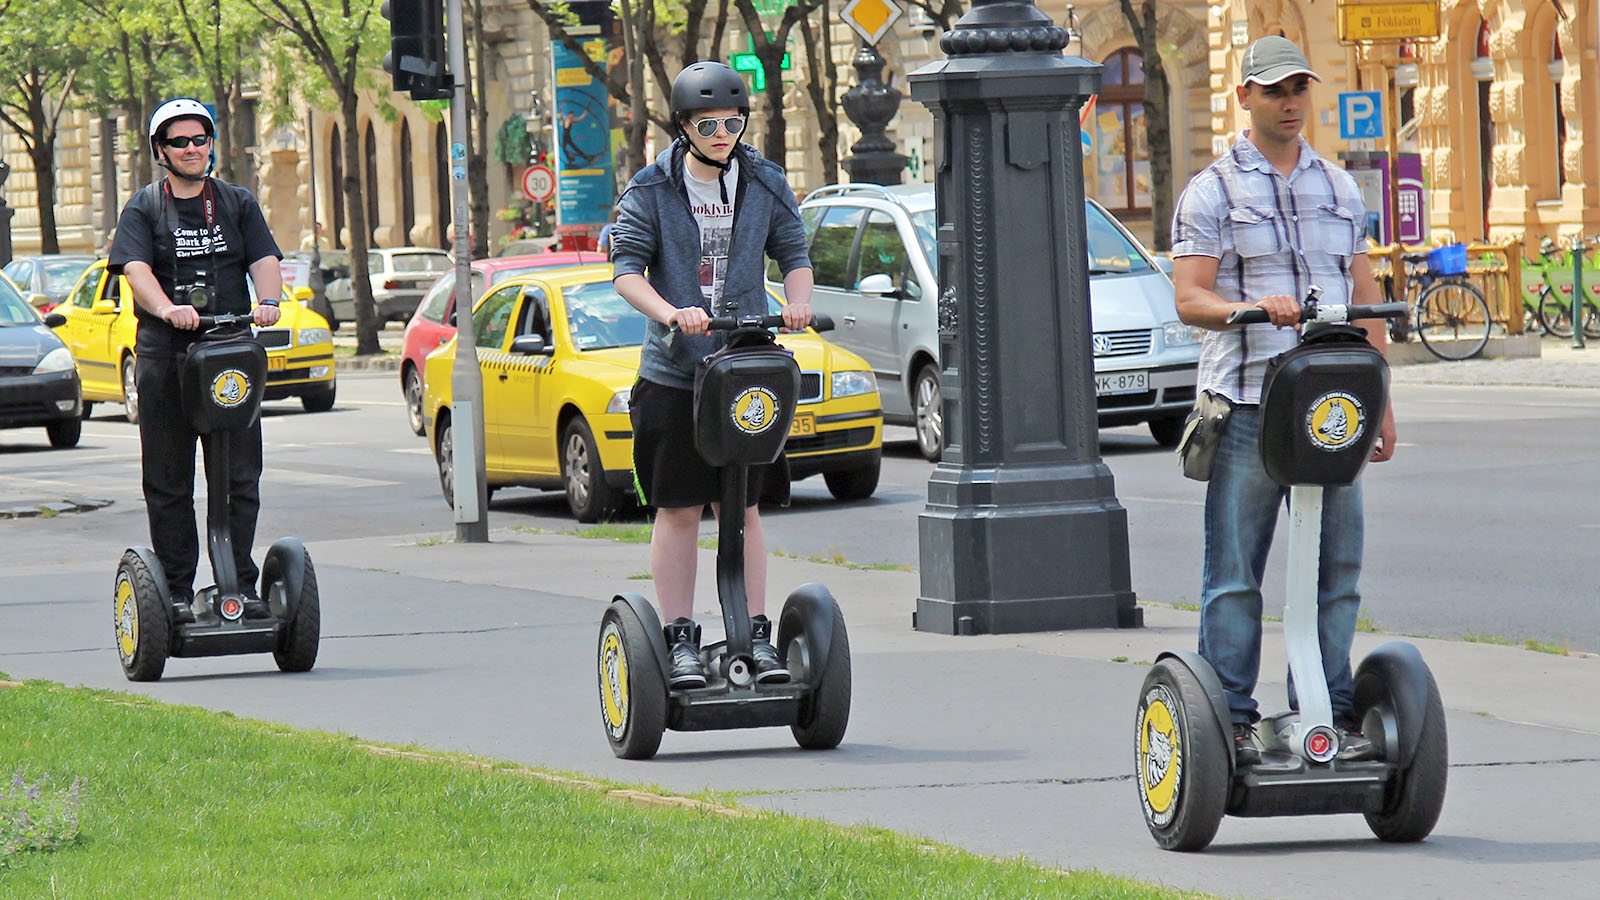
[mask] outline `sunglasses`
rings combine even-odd
[[[191,137],[182,136],[165,139],[162,143],[168,148],[177,149],[183,149],[188,147],[192,144],[197,147],[204,147],[212,141],[210,136],[203,134]]]
[[[716,133],[719,123],[731,137],[741,134],[745,126],[745,116],[735,115],[722,118],[712,117],[701,119],[693,123],[696,132],[703,137],[711,137]]]

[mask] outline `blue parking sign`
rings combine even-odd
[[[1376,91],[1344,92],[1339,94],[1340,138],[1346,140],[1382,138],[1384,134],[1381,93]]]

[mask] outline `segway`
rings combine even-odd
[[[703,360],[696,375],[694,428],[697,447],[707,461],[720,469],[720,513],[716,584],[725,624],[725,640],[701,647],[708,683],[702,688],[668,689],[669,651],[654,605],[637,593],[617,593],[602,617],[598,646],[599,697],[604,728],[614,754],[623,759],[648,759],[657,752],[664,730],[701,731],[788,725],[801,748],[830,749],[840,744],[847,727],[851,698],[851,668],[848,637],[842,613],[825,585],[804,583],[788,596],[778,622],[776,649],[791,674],[789,683],[757,684],[744,575],[744,517],[747,469],[776,461],[788,435],[800,384],[800,372],[791,354],[776,344],[770,329],[784,324],[780,316],[711,319],[710,329],[732,332],[725,347]],[[831,329],[831,320],[817,315],[812,326],[818,330]]]
[[[1389,842],[1419,842],[1432,831],[1443,805],[1448,763],[1446,724],[1437,685],[1414,645],[1398,641],[1383,643],[1364,659],[1354,676],[1354,711],[1365,737],[1373,743],[1375,760],[1341,760],[1318,640],[1317,595],[1324,486],[1353,484],[1367,462],[1384,417],[1389,373],[1384,358],[1348,320],[1404,315],[1402,302],[1366,306],[1318,305],[1314,287],[1302,308],[1302,343],[1269,362],[1260,404],[1260,451],[1268,475],[1290,489],[1290,527],[1284,636],[1299,709],[1263,719],[1255,728],[1262,750],[1259,764],[1236,766],[1228,705],[1218,675],[1198,653],[1181,649],[1162,652],[1142,685],[1136,718],[1135,773],[1145,823],[1161,848],[1186,851],[1203,849],[1214,837],[1224,814],[1246,817],[1362,813],[1376,837]],[[1229,323],[1268,322],[1266,311],[1254,308],[1233,313]]]
[[[208,553],[216,583],[197,592],[190,605],[174,605],[162,567],[151,548],[135,546],[126,550],[118,566],[114,590],[115,629],[119,656],[126,676],[131,681],[159,681],[168,657],[197,657],[272,652],[280,671],[309,672],[317,657],[320,633],[320,606],[316,577],[310,556],[297,538],[285,537],[272,544],[262,566],[259,596],[265,608],[250,608],[240,586],[229,529],[228,471],[233,433],[250,427],[259,417],[267,370],[266,350],[252,336],[247,315],[200,316],[200,327],[208,330],[181,360],[181,404],[196,433],[211,436],[205,443]]]

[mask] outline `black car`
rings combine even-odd
[[[45,428],[52,446],[62,448],[75,446],[80,439],[82,420],[81,387],[73,358],[67,347],[51,329],[66,322],[62,315],[51,314],[43,318],[6,280],[0,278],[0,428],[40,426]]]
[[[16,257],[4,267],[4,273],[21,291],[30,304],[44,312],[64,301],[86,268],[97,259],[91,255],[40,255]]]

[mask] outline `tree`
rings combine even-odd
[[[475,259],[488,257],[489,211],[487,161],[491,139],[489,132],[487,106],[489,57],[483,22],[484,0],[463,0],[463,7],[468,9],[471,29],[464,36],[472,52],[468,56],[470,83],[474,89],[466,92],[467,116],[474,139],[468,141],[468,174],[470,231],[470,253]],[[409,244],[410,239],[407,235],[404,242]]]
[[[807,60],[807,69],[811,76],[804,84],[819,124],[817,139],[821,154],[822,176],[824,184],[838,183],[839,145],[837,75],[832,56],[828,3],[821,5],[821,21],[817,29],[813,29],[809,16],[802,18],[799,23]]]
[[[1157,10],[1155,0],[1139,0],[1139,12],[1135,11],[1132,0],[1119,0],[1123,15],[1133,32],[1141,55],[1144,78],[1144,118],[1152,180],[1151,191],[1152,215],[1155,251],[1171,250],[1171,230],[1164,225],[1172,220],[1172,163],[1170,125],[1170,87],[1159,52]]]
[[[931,0],[909,0],[909,5],[922,9],[939,27],[940,31],[949,31],[964,12],[960,0],[940,0],[936,3]]]
[[[381,73],[381,58],[389,45],[388,29],[377,12],[377,0],[244,0],[274,29],[292,38],[291,52],[311,65],[291,73],[308,102],[330,94],[341,115],[345,209],[351,234],[350,249],[351,280],[354,293],[358,355],[379,353],[378,326],[369,276],[368,255],[370,238],[362,173],[361,139],[357,119],[360,88],[375,87],[373,72]]]
[[[0,32],[0,119],[12,128],[24,144],[34,172],[42,254],[54,254],[60,251],[55,212],[56,202],[55,148],[60,119],[72,93],[82,56],[70,41],[70,32],[77,18],[73,9],[58,0],[12,0]]]
[[[218,175],[227,182],[242,183],[249,163],[245,155],[248,125],[242,114],[243,87],[246,81],[245,61],[254,57],[253,49],[260,38],[263,17],[238,0],[210,0],[204,13],[192,0],[178,0],[184,34],[207,83],[213,102],[219,139]]]
[[[765,81],[765,112],[766,124],[762,152],[768,158],[782,165],[785,157],[786,123],[784,113],[782,66],[790,31],[825,0],[797,0],[787,7],[769,38],[753,0],[735,0],[735,5],[751,38],[755,54],[761,63]]]
[[[142,0],[76,0],[86,14],[74,41],[93,51],[85,54],[75,86],[79,102],[100,116],[127,115],[124,147],[135,186],[149,183],[156,178],[146,132],[149,117],[165,98],[194,94],[199,84],[192,79],[192,61],[171,17],[160,8]]]

